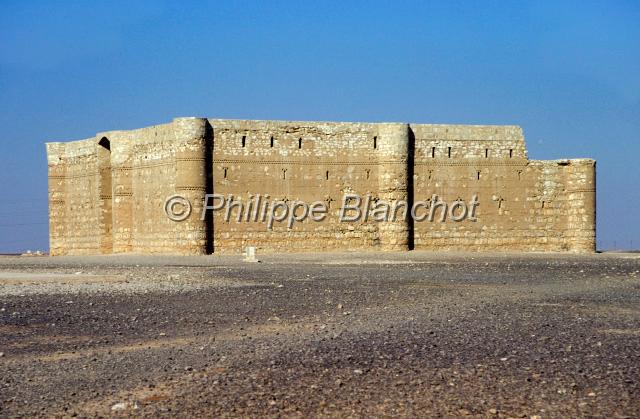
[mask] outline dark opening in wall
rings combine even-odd
[[[227,179],[227,176],[228,168],[224,167],[223,169],[223,173],[224,179]]]
[[[374,136],[373,139],[373,148],[376,149],[377,149],[377,136]]]
[[[242,137],[242,147],[244,148],[246,145],[246,137],[244,134]]]
[[[369,179],[370,177],[370,169],[365,169],[366,177],[366,179]]]
[[[488,158],[489,154],[489,149],[485,149],[485,158]]]
[[[326,176],[326,180],[329,180],[329,172],[327,169],[325,176],[326,174],[325,178]]]
[[[271,136],[270,141],[270,147],[273,148],[274,146],[274,138],[275,137]]]
[[[513,149],[510,149],[509,152],[509,157],[512,158],[513,156]]]
[[[518,180],[521,180],[522,171],[520,170],[517,171]]]
[[[286,175],[287,169],[282,169],[282,179],[286,180]]]
[[[477,180],[480,180],[481,178],[481,171],[477,171]]]
[[[97,143],[101,146],[110,151],[110,141],[105,137],[104,137]]]
[[[451,158],[451,152],[452,148],[450,147],[448,147],[448,158]]]
[[[301,149],[302,147],[302,138],[299,138],[298,141],[298,148]]]
[[[431,157],[434,158],[435,158],[435,156],[436,148],[434,147],[432,147],[431,152]]]

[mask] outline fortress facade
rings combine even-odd
[[[379,123],[296,122],[177,118],[171,123],[128,131],[108,131],[85,140],[48,143],[50,255],[129,253],[204,254],[216,252],[239,253],[248,245],[267,252],[360,250],[560,251],[595,252],[595,160],[583,159],[544,161],[528,160],[522,129],[516,126],[485,126]],[[346,193],[388,202],[430,202],[436,196],[448,203],[476,198],[475,219],[416,220],[409,216],[380,221],[369,218],[346,222],[337,218]],[[223,211],[202,211],[207,193],[228,197],[247,204],[257,195],[281,201],[325,202],[328,214],[322,222],[309,219],[290,225],[279,221],[269,227],[257,217],[226,219]],[[166,216],[167,199],[178,194],[192,205],[187,218],[177,221]]]

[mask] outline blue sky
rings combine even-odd
[[[640,1],[587,2],[449,1],[222,2],[159,1],[155,2],[49,2],[3,1],[0,5],[0,127],[0,253],[48,248],[46,141],[85,138],[101,130],[126,129],[166,122],[177,116],[204,116],[226,118],[362,121],[401,121],[426,123],[517,124],[524,128],[530,159],[589,157],[598,159],[598,241],[602,248],[640,246],[640,47]]]

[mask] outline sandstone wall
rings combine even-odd
[[[434,192],[447,203],[459,198],[468,201],[476,194],[479,200],[476,222],[421,222],[414,225],[415,249],[458,250],[577,251],[595,251],[595,162],[590,160],[534,161],[527,160],[524,138],[519,127],[411,125],[415,138],[414,185],[415,199],[429,199]]]
[[[171,123],[130,131],[112,131],[100,133],[95,138],[65,143],[49,143],[47,147],[49,166],[50,246],[52,255],[108,253],[163,253],[202,254],[207,252],[207,224],[195,215],[180,223],[168,219],[164,211],[165,200],[177,192],[193,202],[193,213],[200,214],[207,183],[207,150],[210,146],[210,128],[204,118],[180,118]],[[110,151],[99,144],[108,140]]]
[[[587,159],[548,161],[528,161],[523,133],[517,126],[485,126],[221,120],[197,118],[176,118],[172,123],[129,131],[109,131],[86,140],[48,144],[51,254],[85,254],[114,252],[200,254],[215,252],[237,253],[250,244],[262,251],[317,251],[359,249],[399,250],[420,249],[444,250],[595,251],[595,161]],[[346,192],[389,202],[430,202],[434,194],[448,204],[460,199],[468,203],[474,195],[478,197],[477,220],[416,221],[403,218],[382,222],[366,219],[353,222],[338,222],[342,197]],[[238,223],[236,209],[228,222],[223,211],[210,212],[204,220],[200,218],[204,194],[215,192],[247,205],[259,194],[262,200],[324,202],[330,211],[323,222],[307,220],[288,227],[286,222],[275,222],[272,228],[245,214]],[[170,220],[163,211],[167,198],[176,193],[188,199],[193,205],[191,217],[179,222]]]
[[[376,194],[378,189],[377,136],[377,126],[372,124],[319,123],[299,122],[209,120],[213,130],[214,151],[213,156],[213,188],[216,194],[230,195],[247,202],[250,196],[260,194],[272,200],[304,201],[309,203],[320,200],[326,203],[330,213],[325,222],[320,223],[307,220],[288,229],[285,223],[276,223],[269,231],[262,222],[225,222],[223,211],[214,214],[213,251],[240,251],[244,246],[252,245],[262,249],[278,250],[319,251],[337,249],[373,248],[379,245],[379,225],[373,221],[356,224],[337,223],[338,211],[344,193]]]
[[[111,181],[103,175],[109,172],[108,150],[99,144],[100,138],[64,143],[47,143],[49,186],[50,251],[52,255],[69,254],[92,254],[110,252],[111,246]]]

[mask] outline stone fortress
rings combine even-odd
[[[216,252],[239,253],[248,245],[266,252],[357,250],[557,251],[595,252],[595,160],[583,159],[544,161],[528,160],[522,129],[516,126],[445,125],[389,123],[296,122],[177,118],[171,123],[128,131],[108,131],[85,140],[47,143],[49,187],[50,255],[73,255],[124,253],[208,254]],[[321,222],[306,220],[290,227],[278,222],[269,230],[263,222],[226,220],[221,212],[210,211],[201,217],[205,194],[231,195],[245,201],[256,193],[287,201],[325,201],[330,215],[338,212],[345,192],[392,201],[428,200],[435,194],[447,202],[478,197],[477,221],[415,221],[410,217],[382,222],[369,219],[346,223],[331,215]],[[179,223],[168,218],[164,210],[167,197],[178,194],[192,202],[192,214]]]

